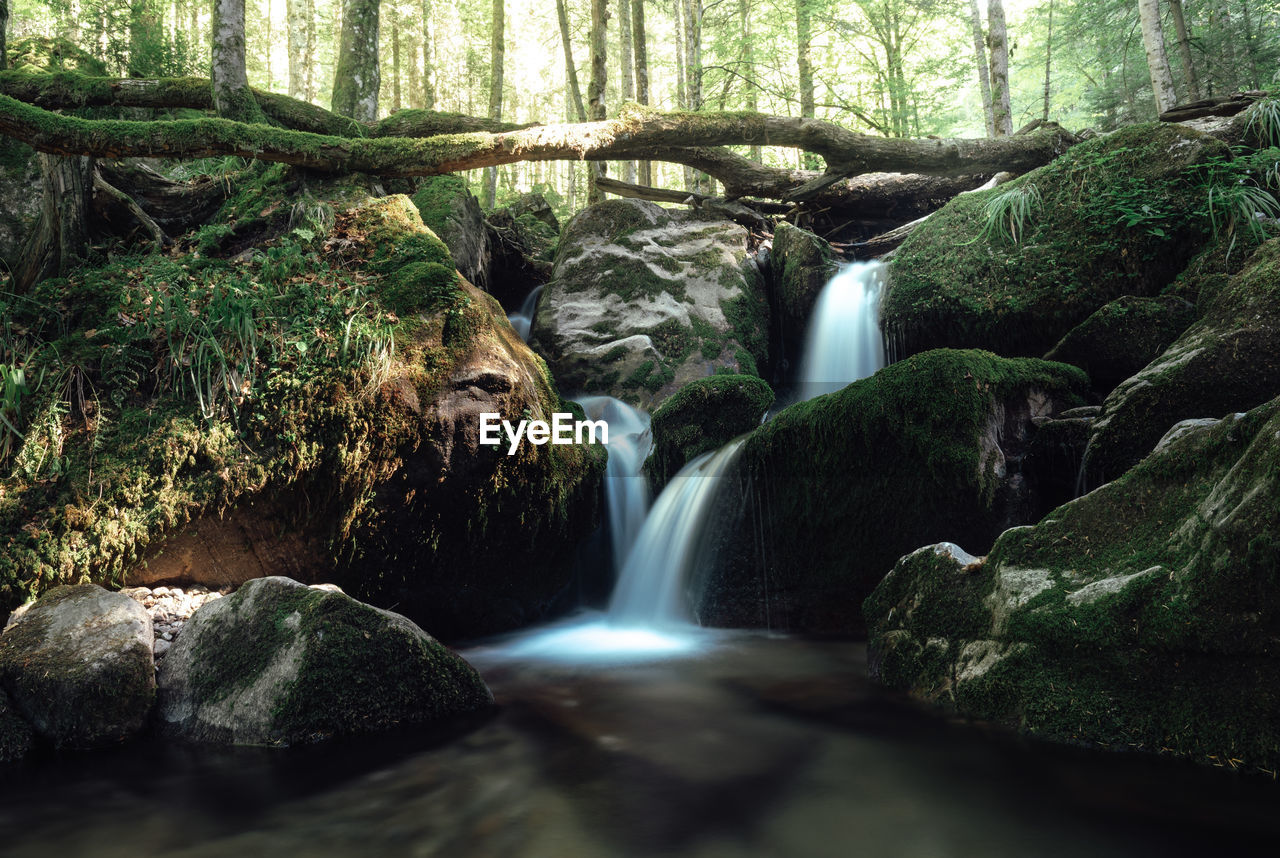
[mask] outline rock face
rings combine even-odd
[[[1161,353],[1195,320],[1195,305],[1175,294],[1149,298],[1124,296],[1106,304],[1073,329],[1046,355],[1045,359],[1069,363],[1085,369],[1097,390],[1105,394],[1140,370]]]
[[[784,222],[779,224],[774,234],[771,258],[772,277],[775,297],[774,306],[780,314],[784,340],[798,343],[802,341],[807,323],[820,293],[838,268],[829,244],[817,235]]]
[[[1170,283],[1208,238],[1209,225],[1203,215],[1205,187],[1191,167],[1230,153],[1224,144],[1204,134],[1170,123],[1134,126],[1076,145],[1050,164],[991,191],[960,195],[913,231],[892,260],[882,322],[898,357],[941,346],[987,348],[1009,355],[1041,355],[1103,305],[1123,295],[1153,296]],[[1018,244],[998,235],[986,235],[988,202],[1001,195],[1020,192],[1034,184],[1040,198]]]
[[[91,584],[57,587],[13,618],[0,637],[0,680],[17,710],[38,733],[58,747],[91,748],[119,742],[142,728],[154,702],[155,684],[151,622],[144,608],[126,596]]]
[[[194,615],[160,666],[157,720],[162,733],[194,741],[232,744],[285,745],[384,729],[398,724],[427,723],[491,706],[492,695],[472,667],[405,618],[361,603],[335,590],[312,588],[286,578],[272,577],[248,582],[233,595],[205,604]]]
[[[651,425],[653,442],[651,454],[645,463],[645,470],[655,497],[666,482],[690,461],[703,453],[717,449],[736,437],[754,429],[774,402],[774,393],[767,383],[755,376],[733,375],[717,375],[691,382],[662,404],[653,414]]]
[[[767,358],[768,311],[761,274],[747,252],[747,230],[727,221],[702,221],[696,213],[663,209],[655,204],[634,200],[611,200],[581,212],[565,228],[550,281],[542,295],[530,340],[545,357],[561,386],[568,391],[612,395],[639,407],[652,408],[688,382],[721,371],[754,374]]]
[[[18,760],[25,756],[31,748],[33,733],[29,724],[18,714],[6,693],[0,688],[0,763],[11,762]]]
[[[1004,532],[985,561],[975,561],[950,547],[932,546],[905,556],[865,603],[874,673],[886,684],[979,718],[998,720],[1046,739],[1180,755],[1202,761],[1274,770],[1280,762],[1280,663],[1275,645],[1280,618],[1280,398],[1244,414],[1180,426],[1155,452],[1122,477],[1056,510],[1037,525]]]
[[[1102,413],[1092,428],[1086,459],[1086,473],[1092,486],[1120,475],[1145,455],[1174,423],[1184,419],[1221,417],[1224,413],[1248,410],[1280,394],[1280,299],[1280,239],[1273,239],[1257,249],[1247,266],[1216,292],[1202,297],[1202,316],[1154,361],[1119,385],[1105,400]]]
[[[425,225],[441,239],[448,248],[455,267],[469,282],[482,289],[489,289],[492,254],[491,239],[484,215],[477,199],[470,192],[464,179],[456,175],[449,174],[425,178],[411,197]]]
[[[1034,521],[1043,512],[1042,487],[1024,468],[1024,459],[1037,430],[1034,422],[1079,403],[1088,381],[1078,368],[1032,359],[1003,359],[986,352],[937,350],[894,364],[839,391],[788,408],[749,435],[737,466],[745,508],[727,529],[720,554],[697,599],[699,618],[705,623],[855,634],[862,626],[859,605],[903,553],[922,542],[964,537],[985,548],[1005,527]]]

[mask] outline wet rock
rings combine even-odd
[[[286,745],[384,729],[395,725],[436,721],[482,709],[492,704],[490,692],[471,666],[402,616],[368,606],[338,592],[312,588],[286,578],[274,577],[250,581],[230,596],[205,604],[193,617],[160,664],[157,721],[163,733],[195,741],[234,744]]]
[[[111,744],[127,738],[142,727],[154,701],[155,685],[151,621],[144,608],[129,597],[89,584],[54,588],[11,620],[0,638],[0,680],[17,710],[39,734],[58,747],[87,748]]]
[[[774,234],[771,257],[772,273],[775,295],[775,306],[780,313],[784,339],[794,342],[801,342],[811,313],[821,291],[838,268],[830,245],[817,235],[784,222],[779,224]]]

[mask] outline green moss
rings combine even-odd
[[[734,438],[755,428],[774,401],[773,390],[759,378],[746,375],[716,375],[690,382],[668,399],[653,413],[651,428],[653,439],[652,453],[645,463],[645,471],[656,494],[685,464],[705,452],[717,449]]]
[[[424,224],[434,233],[438,235],[443,234],[448,220],[452,214],[458,197],[469,193],[464,177],[452,174],[426,177],[412,196],[412,200],[418,211]]]
[[[1173,294],[1150,298],[1124,296],[1103,306],[1074,328],[1046,355],[1046,359],[1074,364],[1084,369],[1100,390],[1108,391],[1144,367],[1178,337],[1195,319],[1195,306]]]

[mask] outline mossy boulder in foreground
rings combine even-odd
[[[1212,159],[1230,155],[1225,145],[1207,135],[1170,123],[1133,126],[1077,145],[1051,163],[990,191],[960,195],[914,230],[892,259],[882,323],[899,357],[942,346],[985,348],[1007,355],[1041,355],[1101,306],[1123,295],[1152,296],[1173,280],[1209,237],[1204,166]],[[998,235],[985,236],[987,202],[994,197],[1034,185],[1040,198],[1018,243]]]
[[[655,494],[691,460],[704,453],[717,449],[736,437],[754,429],[774,402],[774,393],[767,383],[755,376],[733,375],[717,375],[691,382],[663,403],[653,414],[651,425],[653,440],[652,452],[645,463],[645,471]]]
[[[232,595],[209,603],[198,609],[160,665],[157,723],[164,734],[196,741],[232,744],[283,745],[380,730],[397,725],[429,723],[484,709],[492,704],[492,695],[473,668],[403,616],[366,605],[332,589],[309,587],[282,576],[249,581]]]
[[[545,358],[565,391],[612,395],[640,408],[652,408],[690,381],[719,372],[757,374],[767,358],[769,311],[761,273],[747,250],[748,230],[729,221],[704,219],[698,212],[670,210],[639,200],[610,200],[582,211],[564,229],[550,281],[543,292],[531,333],[531,343]]]
[[[1006,359],[981,351],[935,350],[892,365],[839,391],[788,408],[747,437],[738,467],[745,507],[730,528],[698,600],[698,614],[704,623],[847,633],[861,631],[860,604],[904,552],[923,542],[955,537],[988,546],[1004,528],[1038,519],[1042,489],[1035,474],[1022,473],[1023,458],[1036,431],[1032,420],[1078,405],[1089,383],[1079,368],[1033,359]]]
[[[1260,245],[1245,268],[1205,298],[1201,317],[1155,360],[1121,384],[1106,398],[1101,416],[1092,426],[1085,465],[1091,486],[1120,475],[1145,455],[1174,423],[1185,419],[1218,417],[1227,412],[1247,411],[1280,394],[1280,257],[1280,237]]]
[[[1280,405],[1280,398],[1244,414],[1179,426],[1143,462],[1118,479],[1054,511],[1038,525],[1006,531],[982,563],[935,546],[906,555],[865,603],[873,673],[887,684],[976,717],[999,721],[1049,740],[1173,754],[1207,762],[1275,771],[1280,762],[1280,659],[1275,648],[1280,615]]]
[[[153,635],[150,617],[140,604],[124,595],[90,584],[55,588],[13,617],[0,637],[0,681],[18,713],[43,737],[57,747],[88,748],[116,743],[136,733],[145,723],[155,697],[155,667],[152,651]]]

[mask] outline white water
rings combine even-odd
[[[839,390],[854,381],[870,376],[885,365],[884,345],[879,326],[879,307],[885,284],[885,265],[877,261],[846,264],[825,286],[817,301],[809,323],[799,380],[799,398],[803,400]]]
[[[587,396],[576,399],[591,420],[605,420],[609,428],[608,455],[605,486],[607,511],[610,527],[612,553],[615,572],[619,572],[644,522],[650,500],[649,488],[641,469],[650,448],[649,415],[615,398],[606,396]]]
[[[508,316],[509,321],[521,339],[527,342],[536,310],[538,299],[544,287],[540,285],[531,291],[522,304],[518,311]]]

